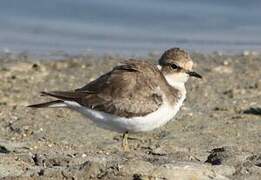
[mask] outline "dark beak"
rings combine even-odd
[[[199,74],[193,71],[189,71],[186,73],[190,75],[188,76],[194,76],[194,77],[202,79],[202,76]]]

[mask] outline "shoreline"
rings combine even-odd
[[[136,53],[136,54],[131,52],[127,53],[123,53],[110,51],[106,52],[101,52],[93,50],[88,50],[80,52],[67,52],[62,50],[58,50],[50,51],[43,53],[35,53],[28,51],[12,51],[7,48],[7,49],[3,48],[5,49],[0,50],[0,60],[6,59],[10,59],[29,58],[32,60],[61,60],[69,58],[80,57],[84,57],[89,56],[97,58],[103,58],[107,56],[115,57],[128,58],[143,58],[145,59],[149,57],[157,58],[161,55],[162,51],[158,50],[153,50],[142,53]],[[195,55],[202,55],[209,56],[213,55],[226,56],[260,56],[261,54],[261,49],[259,50],[253,50],[249,49],[239,50],[231,51],[233,50],[221,50],[205,51],[195,50],[185,49],[189,51],[192,56]]]

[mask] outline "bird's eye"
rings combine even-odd
[[[171,68],[174,69],[178,69],[179,67],[175,64],[171,64]]]

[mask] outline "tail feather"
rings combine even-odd
[[[56,101],[44,102],[46,103],[35,104],[27,106],[27,107],[34,108],[45,108],[50,107],[48,108],[62,107],[66,107],[66,103],[65,105],[64,101],[60,100],[54,100]]]
[[[72,92],[68,91],[53,91],[49,92],[41,92],[42,95],[52,96],[53,97],[64,100],[75,100],[79,98],[81,98],[79,97],[83,94],[81,92],[77,92],[73,91]]]
[[[48,102],[37,104],[29,105],[28,107],[34,108],[38,108],[55,107],[67,107],[67,105],[63,102],[66,101],[75,101],[77,102],[84,94],[83,92],[69,91],[52,91],[50,92],[41,92],[42,96],[43,95],[54,97],[58,99],[58,100]]]

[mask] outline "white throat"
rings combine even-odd
[[[180,90],[183,95],[186,95],[185,83],[188,79],[188,75],[184,73],[180,73],[178,74],[172,74],[166,75],[164,74],[165,79],[167,80],[168,84],[177,89]],[[157,65],[158,69],[161,70],[162,68],[162,66],[161,65]]]
[[[179,73],[181,74],[176,74],[164,75],[165,79],[167,80],[168,84],[177,89],[180,90],[183,95],[185,95],[186,94],[185,83],[188,79],[188,76],[184,73],[185,74],[181,73],[183,74]]]

